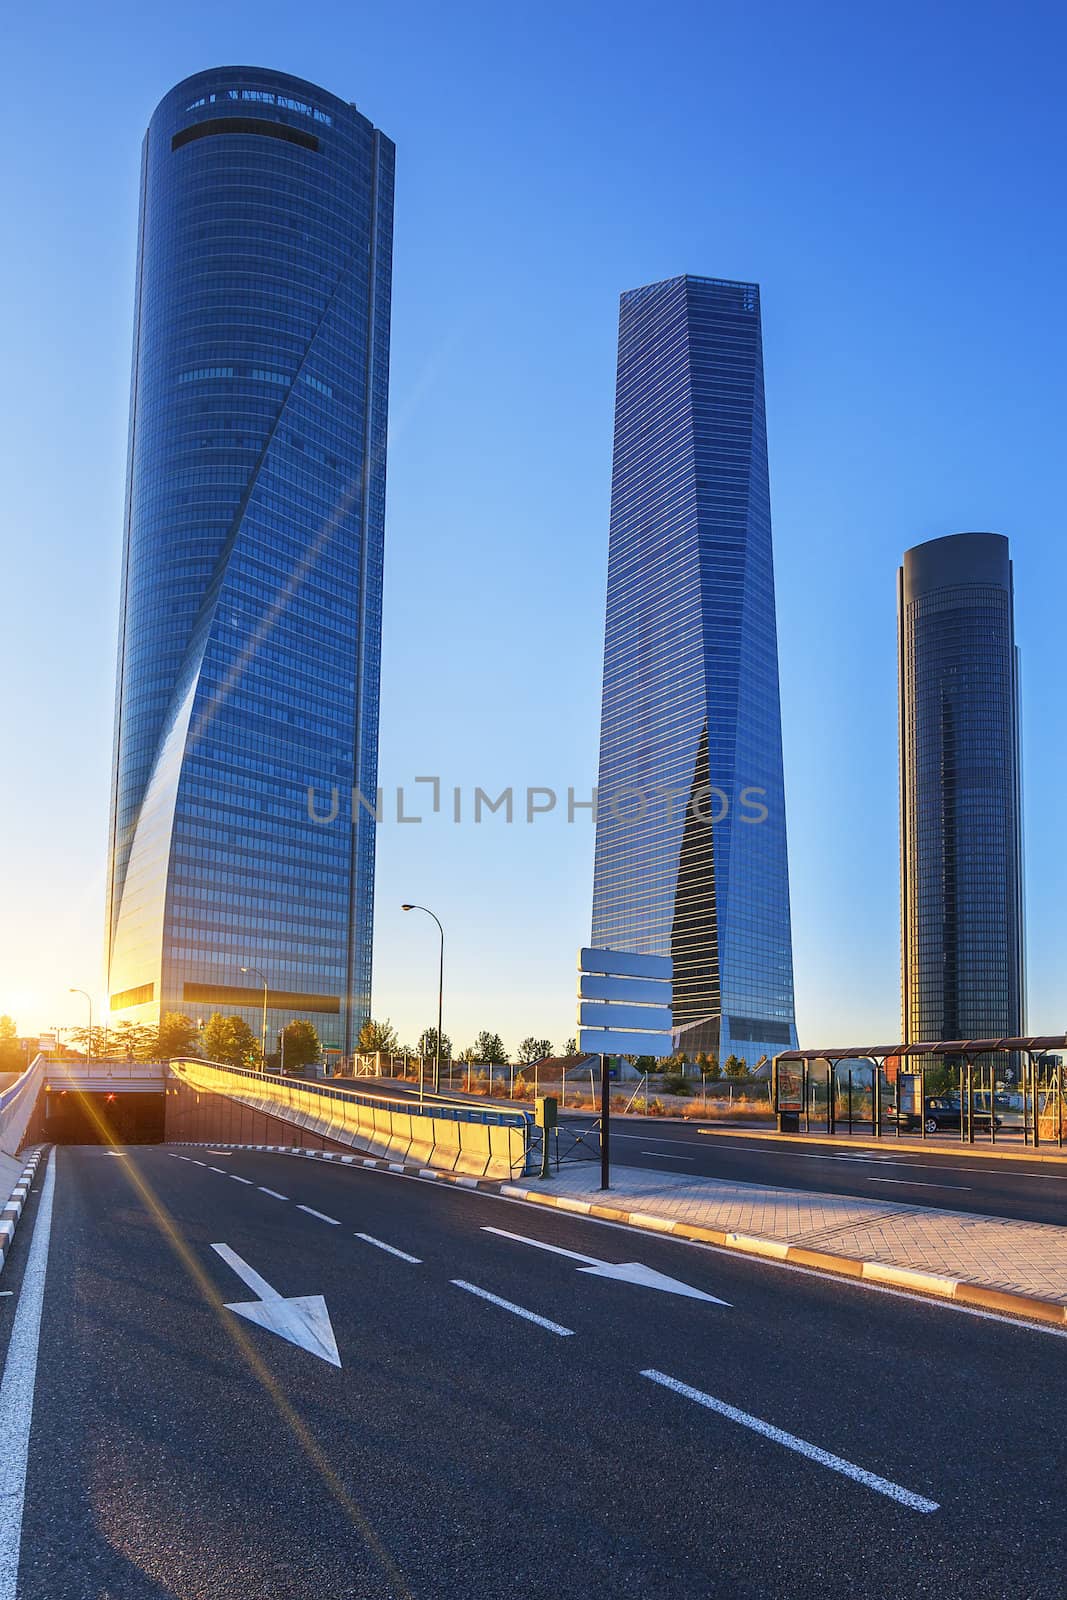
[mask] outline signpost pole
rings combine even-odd
[[[610,1080],[607,1064],[608,1059],[606,1055],[600,1054],[601,1082],[601,1190],[607,1190],[610,1186]]]

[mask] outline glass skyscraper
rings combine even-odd
[[[908,550],[898,575],[902,936],[902,1035],[905,1042],[1020,1037],[1025,1026],[1021,795],[1017,649],[1014,641],[1012,568],[1007,539],[992,533],[963,533],[933,540]]]
[[[753,284],[682,275],[621,296],[592,932],[593,946],[674,957],[674,1027],[682,1049],[742,1055],[750,1065],[796,1043],[759,288]]]
[[[240,1013],[259,1035],[264,977],[268,986],[270,1036],[294,1016],[310,1017],[325,1042],[350,1050],[369,1006],[375,838],[370,810],[346,805],[353,786],[373,797],[376,783],[392,236],[394,146],[352,104],[297,78],[256,68],[226,66],[188,78],[163,98],[150,121],[143,149],[109,861],[107,963],[111,1016],[152,1022],[162,1011]],[[347,798],[342,814],[328,824],[309,820],[308,787],[316,785],[322,814],[331,788]]]

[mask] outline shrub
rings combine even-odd
[[[517,1100],[525,1100],[531,1096],[532,1091],[523,1073],[519,1072],[515,1079],[513,1089],[513,1098]]]
[[[669,1073],[662,1079],[662,1088],[663,1092],[685,1097],[694,1093],[693,1084],[679,1073]]]
[[[648,1114],[654,1116],[661,1116],[666,1114],[666,1109],[661,1101],[657,1097],[651,1101],[648,1107]]]

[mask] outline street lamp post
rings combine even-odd
[[[239,969],[242,973],[256,975],[261,981],[263,985],[263,996],[261,1042],[261,1071],[265,1073],[266,1069],[267,1015],[268,982],[266,978],[260,969],[248,966],[243,966]]]
[[[440,1076],[442,1041],[443,1005],[443,982],[444,936],[443,928],[437,916],[425,906],[410,904],[402,904],[402,911],[419,910],[430,916],[437,926],[440,937],[438,1010],[438,1019],[433,1084],[434,1092],[438,1093],[440,1089]]]
[[[89,1024],[86,1047],[86,1058],[87,1066],[92,1060],[93,1004],[91,994],[83,989],[71,987],[68,992],[82,994],[88,1002]]]

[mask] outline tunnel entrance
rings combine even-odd
[[[165,1095],[161,1092],[112,1091],[84,1093],[71,1089],[51,1089],[45,1094],[44,1139],[55,1144],[142,1144],[163,1142]]]

